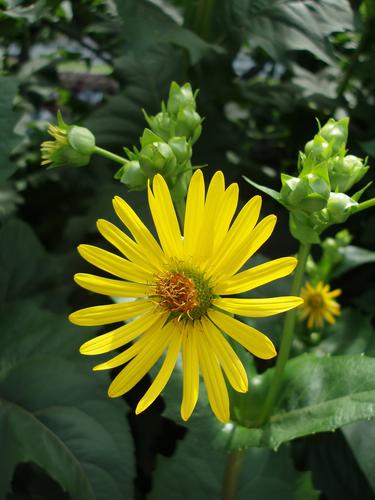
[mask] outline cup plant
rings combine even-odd
[[[117,196],[113,200],[114,211],[128,232],[101,218],[97,224],[99,232],[117,250],[117,254],[89,245],[80,245],[77,250],[86,261],[116,278],[80,273],[74,276],[77,284],[89,291],[114,297],[115,304],[91,307],[70,314],[71,322],[82,326],[103,325],[124,321],[123,325],[84,343],[81,348],[81,354],[94,355],[116,350],[114,357],[97,365],[94,370],[122,367],[108,389],[109,397],[118,397],[130,390],[147,373],[157,367],[153,381],[137,405],[136,413],[144,412],[164,390],[170,414],[174,414],[177,378],[182,386],[181,417],[190,429],[209,421],[210,430],[204,437],[224,444],[229,452],[221,495],[226,499],[235,498],[241,465],[248,447],[267,447],[275,449],[294,438],[325,430],[333,430],[345,424],[375,415],[375,398],[365,401],[362,394],[375,391],[375,384],[365,376],[374,360],[365,356],[318,357],[304,353],[290,358],[297,329],[320,330],[326,322],[333,324],[340,314],[339,296],[342,290],[331,290],[332,271],[342,258],[340,250],[351,241],[347,231],[341,230],[336,236],[322,240],[322,234],[332,225],[342,225],[352,216],[375,205],[375,199],[360,201],[369,185],[355,189],[369,168],[366,161],[347,152],[349,118],[329,119],[298,155],[298,176],[281,174],[281,188],[276,191],[246,179],[252,185],[281,204],[289,213],[290,232],[299,243],[297,257],[283,257],[248,268],[244,266],[270,236],[277,219],[271,214],[258,222],[261,205],[261,196],[252,197],[236,215],[239,192],[237,183],[226,187],[223,172],[216,172],[206,189],[202,170],[192,165],[192,149],[201,134],[203,120],[196,109],[196,96],[189,84],[172,83],[167,102],[155,117],[144,113],[147,124],[137,147],[124,149],[123,157],[97,146],[93,135],[87,128],[66,125],[59,113],[57,126],[48,128],[55,141],[44,142],[41,147],[43,162],[51,167],[66,165],[80,167],[88,165],[93,154],[101,155],[121,165],[114,177],[130,190],[146,191],[158,241],[125,200]],[[240,295],[292,273],[293,277],[289,295],[270,298],[250,298]],[[255,328],[262,320],[239,320],[234,317],[257,318],[276,315],[285,312],[278,350],[268,337]],[[257,358],[270,359],[276,357],[276,365],[259,375],[246,350]],[[199,396],[200,374],[203,380],[209,404],[217,420],[207,414],[205,394]],[[321,247],[322,257],[315,262],[310,255],[313,244]],[[318,392],[309,385],[315,383],[312,376],[325,381]],[[336,381],[339,376],[348,380],[339,387]]]

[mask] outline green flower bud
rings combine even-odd
[[[143,147],[138,156],[138,160],[141,168],[143,170],[147,177],[152,178],[157,173],[161,173],[166,178],[174,172],[177,164],[176,158],[170,146],[164,142],[154,142]]]
[[[187,141],[185,137],[173,137],[168,143],[172,150],[179,164],[185,164],[191,158],[192,154],[192,149],[191,144]]]
[[[309,141],[305,146],[305,153],[307,160],[309,164],[318,163],[322,161],[326,160],[332,156],[332,148],[328,141],[327,141],[322,137],[320,135],[316,135],[313,140]]]
[[[190,180],[192,175],[192,172],[193,171],[189,170],[179,175],[177,179],[174,181],[173,186],[171,189],[171,193],[174,200],[178,200],[176,199],[182,200],[185,198],[188,188]]]
[[[326,207],[327,202],[330,192],[330,188],[324,178],[314,173],[310,173],[299,178],[282,175],[282,183],[283,185],[280,193],[282,201],[291,208],[295,208],[309,212],[316,212]]]
[[[157,115],[149,117],[146,113],[145,116],[146,120],[152,131],[166,141],[172,136],[174,135],[174,123],[169,114],[165,112],[159,112]]]
[[[42,165],[47,165],[50,167],[69,166],[80,167],[88,164],[95,149],[95,137],[88,129],[76,126],[68,126],[64,121],[59,111],[57,116],[58,126],[49,124],[48,129],[48,133],[53,137],[54,141],[44,141],[41,146]]]
[[[190,108],[184,108],[179,111],[177,116],[176,123],[175,132],[177,136],[184,136],[191,139],[193,145],[199,137],[202,129],[201,124],[202,120],[200,116],[197,112]]]
[[[365,175],[369,168],[369,167],[365,165],[362,159],[352,155],[348,155],[343,158],[339,156],[337,156],[329,161],[328,165],[331,184],[331,188],[333,191],[346,192]]]
[[[191,110],[195,110],[196,106],[195,97],[192,91],[191,85],[188,82],[181,87],[175,82],[172,82],[170,89],[169,96],[167,104],[167,111],[172,115],[177,115],[180,110],[186,107],[190,108]],[[182,133],[177,135],[183,135]]]
[[[327,141],[330,145],[334,154],[345,151],[345,148],[348,136],[348,130],[349,118],[346,117],[336,122],[333,118],[329,119],[327,123],[319,130],[319,135]]]
[[[95,137],[89,129],[83,127],[77,126],[69,127],[68,134],[68,141],[72,148],[79,152],[83,154],[90,155],[94,152],[95,148]]]
[[[115,178],[119,179],[123,183],[131,190],[141,191],[147,189],[147,184],[148,178],[142,170],[138,161],[127,161],[122,168],[116,173]]]
[[[350,215],[352,207],[356,206],[358,204],[344,193],[335,193],[331,192],[327,205],[327,210],[329,217],[330,223],[341,223],[346,221]]]

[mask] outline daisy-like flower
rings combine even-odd
[[[75,126],[70,126],[65,124],[60,113],[58,113],[58,126],[49,124],[48,129],[48,133],[53,137],[54,141],[44,141],[41,145],[41,154],[42,160],[41,165],[47,165],[51,167],[55,167],[67,165],[78,167],[87,165],[95,148],[95,138],[91,132],[86,128]]]
[[[70,320],[77,325],[103,325],[133,319],[129,322],[83,344],[80,349],[82,354],[91,355],[107,353],[135,341],[115,357],[96,366],[94,370],[110,369],[127,363],[109,386],[109,397],[118,397],[132,389],[166,352],[160,370],[149,388],[136,407],[137,414],[145,410],[158,397],[171,376],[180,352],[182,353],[183,387],[181,414],[183,421],[189,418],[197,402],[201,371],[212,410],[220,421],[229,421],[229,400],[224,373],[229,383],[239,392],[246,392],[248,388],[247,373],[226,337],[230,337],[241,344],[258,358],[269,359],[276,355],[274,345],[264,334],[234,318],[235,314],[250,317],[270,316],[293,308],[303,303],[301,298],[292,296],[256,299],[226,297],[250,290],[291,273],[297,264],[294,257],[280,258],[244,271],[240,269],[270,236],[276,223],[276,217],[270,214],[257,224],[261,205],[260,195],[252,198],[233,220],[238,201],[238,184],[232,184],[226,189],[222,172],[216,172],[206,193],[202,172],[197,169],[192,178],[188,189],[183,238],[181,233],[169,190],[162,176],[156,175],[148,192],[149,205],[160,243],[160,245],[128,204],[118,196],[113,199],[114,210],[131,235],[126,234],[108,221],[98,220],[97,225],[100,232],[124,257],[90,245],[79,245],[78,250],[82,257],[95,266],[119,278],[115,279],[88,274],[76,274],[75,281],[82,287],[97,293],[118,297],[132,297],[140,300],[86,308],[70,314]]]
[[[301,296],[304,300],[304,303],[302,307],[302,319],[307,319],[307,326],[311,329],[315,327],[323,327],[325,320],[332,324],[336,321],[335,316],[339,316],[340,312],[340,306],[336,300],[333,300],[343,292],[339,289],[337,289],[330,291],[330,285],[319,282],[315,287],[311,283],[307,282],[301,292]]]

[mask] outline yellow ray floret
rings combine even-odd
[[[109,396],[114,397],[121,396],[135,386],[164,355],[164,359],[157,375],[136,408],[136,413],[140,413],[150,406],[165,388],[181,353],[183,378],[181,416],[185,421],[191,416],[198,399],[201,373],[212,410],[219,420],[226,422],[230,417],[227,381],[237,392],[246,392],[248,388],[247,374],[239,358],[226,337],[233,339],[254,355],[268,360],[277,354],[273,343],[263,333],[231,316],[262,317],[281,313],[301,305],[301,297],[280,297],[255,299],[231,298],[226,296],[240,294],[290,274],[296,266],[296,258],[285,257],[242,271],[242,267],[272,234],[277,218],[272,214],[258,222],[262,200],[258,195],[248,201],[235,218],[238,201],[238,184],[225,187],[224,175],[220,171],[214,175],[206,191],[202,172],[197,170],[190,181],[186,203],[184,227],[180,229],[168,187],[162,176],[156,175],[148,188],[148,200],[159,243],[127,203],[117,196],[113,202],[114,210],[128,232],[103,219],[98,221],[98,230],[119,254],[89,245],[80,245],[78,249],[82,257],[101,270],[111,274],[113,278],[81,273],[75,274],[75,280],[81,287],[96,293],[125,298],[124,302],[87,308],[71,313],[70,321],[85,326],[102,325],[124,321],[128,323],[86,342],[81,348],[81,354],[92,355],[118,350],[112,358],[97,365],[94,370],[109,369],[124,365],[109,387]]]
[[[319,282],[315,287],[311,283],[307,282],[301,292],[301,296],[304,300],[301,317],[307,320],[307,326],[311,329],[316,327],[320,328],[324,326],[324,320],[333,325],[336,321],[335,317],[339,316],[340,312],[340,306],[336,300],[333,300],[343,292],[340,289],[330,290],[330,285]]]

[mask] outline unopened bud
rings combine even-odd
[[[170,116],[167,112],[159,112],[157,115],[149,117],[149,116],[145,114],[146,120],[152,131],[166,141],[168,141],[170,137],[174,135],[174,126],[173,121]]]
[[[179,111],[176,119],[176,123],[175,132],[177,136],[184,136],[189,139],[189,137],[194,144],[199,137],[202,129],[201,124],[202,120],[200,116],[197,112],[190,108],[184,108]]]
[[[179,164],[183,164],[187,162],[191,158],[192,154],[192,149],[191,144],[187,141],[185,137],[173,137],[168,143],[172,150]]]
[[[194,95],[192,91],[191,84],[187,83],[180,87],[176,82],[172,82],[170,89],[169,96],[167,104],[167,111],[174,116],[177,115],[180,110],[187,107],[195,111],[196,107],[196,104]]]
[[[333,153],[336,154],[340,152],[344,152],[348,136],[348,130],[349,118],[346,117],[336,122],[333,118],[330,118],[326,124],[320,129],[319,134],[322,137],[330,144]]]
[[[329,161],[329,173],[331,184],[332,191],[346,192],[364,176],[368,170],[369,167],[365,165],[362,159],[352,155],[344,156],[344,158],[337,156]]]
[[[147,176],[142,170],[140,166],[138,161],[127,161],[120,169],[115,176],[116,179],[120,179],[121,182],[127,186],[130,190],[137,191],[143,191],[147,186]]]
[[[351,213],[351,209],[358,204],[344,193],[335,193],[331,192],[327,205],[327,210],[329,217],[331,223],[341,223],[346,221]]]
[[[176,158],[170,146],[164,142],[154,142],[143,147],[138,156],[138,160],[142,169],[148,178],[152,178],[157,173],[161,173],[165,178],[172,174],[176,167]]]

